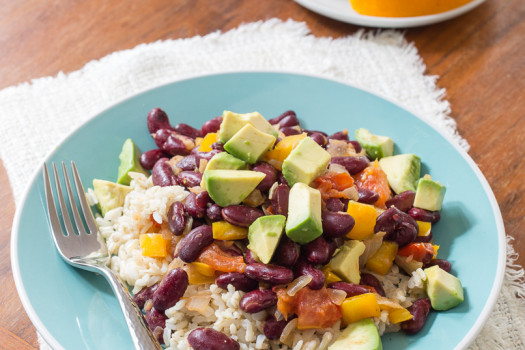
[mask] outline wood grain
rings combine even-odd
[[[525,265],[525,183],[522,179],[525,174],[525,163],[522,159],[525,146],[525,47],[522,40],[525,29],[525,3],[521,0],[489,0],[472,12],[444,23],[418,28],[405,30],[407,39],[414,43],[427,66],[427,74],[439,76],[438,84],[447,91],[446,98],[450,103],[460,134],[468,140],[471,146],[470,154],[485,175],[494,192],[502,212],[507,233],[516,239],[514,248],[521,253],[519,264]],[[0,89],[36,78],[77,70],[93,59],[99,59],[115,51],[132,48],[141,43],[203,35],[216,31],[227,31],[241,24],[275,17],[306,22],[314,36],[339,37],[353,33],[362,28],[328,19],[303,8],[291,0],[268,0],[264,1],[236,0],[211,1],[207,0],[161,0],[139,1],[95,0],[32,0],[20,1],[0,0]],[[4,306],[0,320],[0,349],[33,349],[38,347],[34,330],[19,301],[11,274],[9,251],[11,224],[15,209],[6,173],[0,163],[0,280],[1,284],[0,301]]]

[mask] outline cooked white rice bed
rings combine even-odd
[[[226,292],[214,284],[210,285],[190,285],[182,299],[173,307],[165,311],[167,318],[164,339],[168,350],[190,350],[186,337],[192,329],[203,327],[210,327],[222,332],[240,343],[242,349],[280,349],[303,350],[326,349],[339,335],[340,321],[336,322],[331,328],[315,330],[297,330],[293,319],[284,331],[289,332],[283,344],[280,340],[269,341],[263,334],[264,321],[269,314],[266,310],[255,314],[244,313],[239,307],[239,301],[245,293],[235,290],[231,285]],[[109,211],[104,218],[97,218],[97,223],[112,255],[110,267],[121,279],[133,287],[133,293],[137,293],[143,288],[159,282],[166,273],[179,263],[170,257],[163,259],[142,256],[139,241],[139,235],[145,233],[159,233],[159,227],[153,221],[162,221],[160,232],[167,229],[167,210],[174,201],[184,201],[188,193],[180,186],[163,187],[153,186],[151,179],[133,172],[131,186],[133,190],[126,197],[124,207]],[[387,297],[405,307],[409,307],[416,298],[424,296],[423,287],[424,273],[419,269],[409,277],[400,273],[398,268],[395,264],[387,276],[375,275],[382,283]],[[380,334],[399,331],[399,325],[390,324],[387,311],[383,311],[380,317],[373,318]],[[189,298],[196,295],[207,300],[209,307],[199,312],[187,310]]]

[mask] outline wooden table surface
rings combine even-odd
[[[407,39],[414,42],[427,67],[427,74],[439,76],[438,85],[446,90],[460,134],[468,140],[471,146],[470,155],[479,166],[493,189],[502,212],[507,234],[515,238],[515,248],[521,255],[518,261],[523,267],[525,260],[525,180],[525,163],[522,158],[525,148],[525,4],[523,0],[489,0],[472,12],[441,24],[405,30]],[[77,70],[93,59],[98,59],[115,51],[132,48],[139,44],[164,39],[185,38],[234,28],[241,24],[275,17],[306,22],[315,36],[342,37],[353,33],[361,28],[335,21],[316,14],[300,6],[291,0],[225,0],[221,1],[199,0],[152,0],[148,1],[86,0],[28,0],[22,1],[0,0],[0,89],[36,78]],[[12,221],[15,210],[14,202],[5,170],[0,163],[0,302],[3,306],[0,322],[0,348],[21,350],[39,348],[35,330],[24,311],[17,295],[11,272],[9,248]]]

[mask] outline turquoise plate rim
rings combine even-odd
[[[362,91],[392,104],[413,116],[444,138],[463,159],[475,174],[488,198],[497,232],[498,249],[497,264],[493,284],[485,304],[475,322],[459,343],[455,347],[455,349],[465,349],[472,343],[483,327],[496,303],[503,281],[506,262],[506,236],[502,216],[493,191],[479,168],[468,154],[453,141],[450,136],[435,127],[416,113],[387,97],[355,84],[350,84],[342,80],[317,74],[310,74],[302,72],[271,70],[236,70],[217,73],[195,75],[181,79],[177,79],[155,87],[143,90],[119,101],[104,109],[89,118],[63,138],[46,156],[44,160],[37,168],[33,174],[30,182],[25,190],[14,217],[11,238],[11,260],[13,275],[16,287],[23,306],[34,326],[46,342],[54,349],[63,349],[63,347],[50,332],[33,307],[23,283],[20,269],[18,251],[18,239],[22,210],[26,207],[29,194],[35,183],[41,175],[43,163],[48,161],[62,146],[69,139],[77,132],[94,119],[121,104],[153,90],[163,89],[171,85],[198,79],[234,75],[247,75],[256,74],[312,78],[340,84]]]

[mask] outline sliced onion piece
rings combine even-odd
[[[336,289],[332,289],[328,288],[327,291],[328,291],[328,295],[331,301],[336,305],[341,305],[346,298],[347,294],[345,291]]]
[[[288,296],[293,296],[300,290],[310,283],[312,281],[312,277],[308,275],[304,275],[297,278],[289,284],[287,288],[286,288]]]

